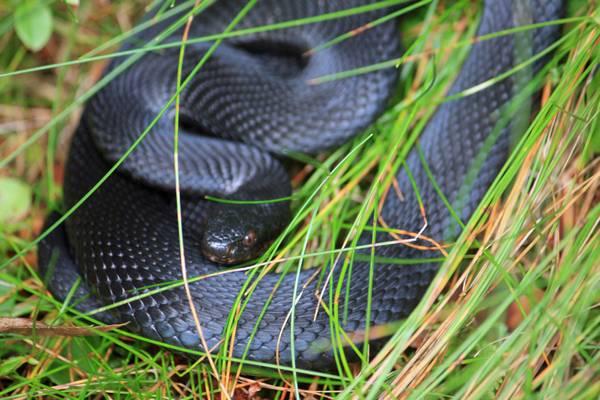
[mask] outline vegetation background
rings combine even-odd
[[[278,398],[386,397],[391,398],[492,398],[524,397],[593,399],[600,397],[600,318],[599,163],[600,140],[599,13],[597,1],[569,0],[563,35],[543,82],[541,108],[498,181],[443,264],[428,294],[412,316],[397,327],[385,350],[370,363],[350,364],[342,360],[337,374],[263,366],[239,370],[234,363],[219,363],[215,371],[200,359],[192,363],[176,352],[113,327],[88,329],[91,322],[52,299],[36,272],[35,242],[48,209],[61,209],[61,186],[66,149],[79,118],[81,107],[122,39],[149,4],[143,1],[73,0],[0,0],[0,398],[201,398],[205,397],[245,399]],[[382,172],[382,159],[393,145],[402,150],[411,130],[423,125],[439,103],[465,57],[481,8],[480,2],[462,0],[446,1],[424,0],[412,13],[401,17],[401,30],[409,55],[400,64],[403,79],[395,102],[369,132],[338,150],[310,162],[293,178],[301,202],[323,182],[319,201],[305,211],[305,221],[314,220],[315,238],[303,246],[303,222],[283,252],[293,255],[328,250],[328,240],[354,221],[376,173]],[[317,257],[306,261],[311,266],[324,260]]]

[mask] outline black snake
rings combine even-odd
[[[392,6],[294,27],[242,35],[224,40],[181,94],[179,160],[186,261],[190,278],[224,270],[223,264],[254,257],[289,223],[289,202],[245,205],[205,201],[204,194],[235,200],[262,200],[290,196],[292,186],[280,159],[291,151],[312,154],[338,146],[363,131],[382,112],[395,88],[398,69],[392,67],[316,85],[306,83],[312,78],[366,66],[399,57],[398,33],[393,20],[369,28],[369,23],[396,9]],[[154,285],[182,279],[181,273],[173,165],[175,108],[171,106],[115,173],[56,230],[39,245],[40,265],[53,295],[64,300],[75,282],[81,279],[74,296],[78,310],[87,311],[146,293]],[[520,74],[513,74],[439,106],[419,139],[423,156],[440,188],[466,222],[507,158],[510,132],[520,128],[511,122],[497,129],[511,99],[528,83]],[[64,184],[64,197],[67,208],[76,203],[130,147],[176,91],[179,47],[149,52],[89,100],[70,148]],[[296,353],[291,352],[290,314],[296,274],[267,273],[256,286],[237,322],[232,356],[290,365],[293,356],[300,367],[325,368],[333,364],[329,316],[321,310],[314,319],[319,287],[311,269],[299,273],[300,296],[295,307],[293,343]],[[203,349],[183,286],[135,299],[96,316],[108,322],[128,322],[128,328],[156,340],[193,349]],[[449,93],[453,95],[502,75],[524,59],[541,51],[556,39],[559,31],[556,24],[475,43]],[[420,300],[438,268],[434,262],[409,265],[375,264],[369,324],[385,324],[406,317]],[[243,272],[230,272],[190,283],[191,293],[208,347],[218,346],[237,296],[248,276]],[[479,36],[523,25],[558,19],[562,11],[561,0],[487,0],[478,31]],[[331,13],[376,2],[353,0],[261,0],[240,20],[239,29]],[[422,234],[441,242],[457,237],[458,229],[428,176],[416,150],[405,159],[427,212],[428,227]],[[395,175],[405,198],[388,194],[380,216],[392,227],[418,233],[423,225],[419,205],[404,168]],[[348,316],[341,324],[348,333],[365,329],[370,263],[355,260],[348,285]],[[209,6],[192,21],[189,38],[221,33],[247,2],[240,0],[223,0]],[[169,27],[181,14],[155,22],[126,42],[125,49],[138,48]],[[214,42],[188,43],[181,72],[184,80]],[[401,244],[377,248],[377,255],[390,258],[424,258],[424,252]],[[307,57],[305,52],[355,29],[355,35]],[[482,150],[484,155],[470,183],[465,180]],[[167,40],[181,40],[183,27],[171,32]],[[341,268],[336,264],[330,283],[339,280]],[[544,63],[538,60],[528,72],[535,73]],[[123,61],[117,58],[109,67],[110,72]],[[382,232],[377,241],[394,240]]]

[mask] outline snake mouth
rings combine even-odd
[[[245,261],[248,259],[244,259],[233,257],[231,257],[214,254],[208,253],[204,253],[204,256],[210,261],[218,264],[229,265],[237,264]]]
[[[241,252],[232,251],[233,246],[227,246],[226,251],[215,251],[215,249],[210,247],[203,243],[202,250],[203,256],[208,260],[217,264],[226,265],[231,265],[240,264],[260,257],[270,246],[274,242],[271,240],[258,247],[255,251]]]
[[[224,243],[216,241],[204,240],[202,242],[201,249],[204,257],[210,261],[218,264],[227,265],[239,264],[255,257],[255,253],[244,250],[242,247],[235,243]]]
[[[208,243],[203,241],[201,248],[204,257],[210,261],[218,264],[222,264],[229,265],[237,263],[242,262],[244,257],[236,252],[232,246],[219,243]]]
[[[232,265],[237,263],[238,261],[234,259],[228,258],[224,258],[212,256],[208,256],[207,258],[212,262],[216,263],[217,264]]]

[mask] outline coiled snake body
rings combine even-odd
[[[186,262],[190,278],[222,271],[223,263],[253,257],[261,245],[273,239],[287,223],[289,204],[229,205],[205,201],[204,195],[246,200],[278,198],[290,195],[289,179],[278,158],[288,151],[313,153],[337,146],[364,130],[382,110],[395,86],[397,69],[390,68],[318,85],[307,85],[309,79],[399,57],[395,23],[386,22],[305,58],[302,53],[382,16],[387,10],[377,10],[311,24],[225,39],[181,94],[180,170]],[[75,293],[76,307],[84,312],[145,293],[153,285],[181,279],[173,165],[174,107],[170,107],[114,174],[57,229],[39,245],[40,264],[53,294],[63,300],[80,277]],[[463,221],[467,221],[506,159],[510,132],[517,124],[508,123],[496,130],[506,105],[523,86],[514,75],[440,106],[419,138],[423,155],[437,183]],[[75,204],[120,158],[176,91],[179,47],[148,53],[89,100],[71,146],[63,188],[67,208]],[[289,316],[296,276],[267,273],[256,286],[237,322],[233,356],[289,365],[293,356],[300,367],[325,368],[333,364],[329,316],[320,311],[315,318],[317,283],[310,270],[300,272],[299,285],[304,294],[296,301],[292,354]],[[97,316],[108,322],[128,322],[128,328],[156,340],[189,348],[203,349],[183,286],[131,300]],[[406,317],[417,304],[435,274],[437,266],[434,262],[414,265],[375,264],[369,324],[383,324]],[[501,75],[516,64],[520,38],[534,55],[557,38],[558,28],[549,26],[514,35],[506,35],[474,44],[449,94],[455,94]],[[248,276],[241,272],[230,272],[190,283],[193,300],[208,347],[218,346],[234,303]],[[561,10],[560,0],[487,0],[477,35],[559,18]],[[321,1],[266,0],[258,2],[236,29],[323,14],[371,3],[357,0]],[[457,228],[424,169],[415,150],[406,157],[427,213],[429,225],[424,234],[440,242],[456,236]],[[400,169],[396,177],[405,198],[388,195],[380,215],[392,227],[418,233],[423,224],[416,197],[406,173]],[[342,326],[351,333],[365,328],[370,263],[355,260],[349,282],[348,315]],[[190,37],[221,33],[246,3],[240,0],[220,0],[194,18]],[[182,76],[187,77],[212,43],[187,44]],[[138,47],[174,23],[172,18],[156,23],[129,40],[126,48]],[[424,258],[423,252],[403,245],[377,248],[377,255],[393,258]],[[465,181],[482,149],[486,151],[465,193]],[[181,28],[168,38],[181,40]],[[332,282],[338,280],[340,268],[334,268]],[[123,61],[114,61],[108,70],[116,68]],[[483,146],[496,131],[490,147]],[[385,233],[377,240],[392,240]],[[533,73],[543,64],[536,61]]]

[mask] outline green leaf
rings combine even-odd
[[[0,364],[0,376],[9,376],[17,370],[21,365],[27,361],[27,358],[22,356],[15,356],[4,360]]]
[[[24,183],[16,179],[4,177],[0,177],[0,225],[16,221],[26,215],[30,208],[32,195],[30,187]]]
[[[15,12],[15,29],[18,36],[25,46],[33,51],[37,51],[44,47],[50,38],[52,31],[52,14],[50,9],[47,5],[37,1],[28,1],[20,3]]]

